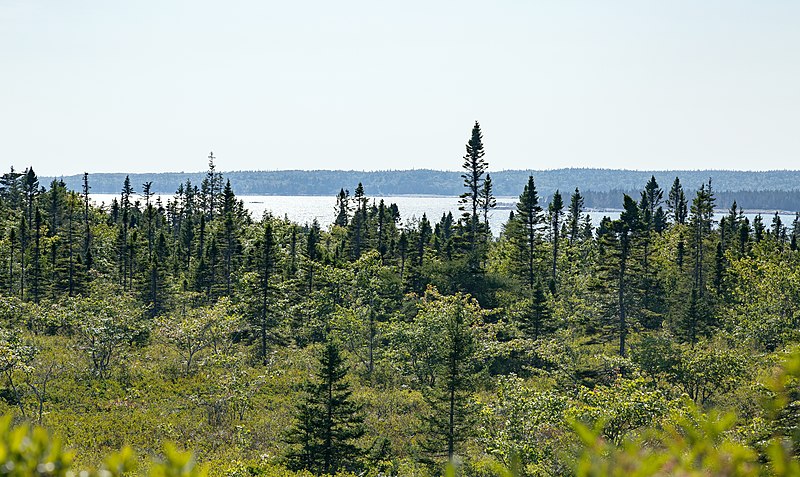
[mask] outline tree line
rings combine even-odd
[[[709,178],[714,179],[717,194],[722,203],[730,204],[734,199],[747,210],[800,211],[800,200],[796,184],[800,178],[795,171],[746,172],[742,171],[641,171],[598,169],[558,169],[553,170],[506,170],[493,172],[495,193],[499,197],[516,197],[520,186],[530,174],[536,177],[539,190],[545,193],[543,199],[546,203],[555,190],[572,190],[578,185],[582,190],[586,207],[596,209],[620,209],[619,197],[623,194],[636,195],[640,187],[652,176],[665,185],[678,176],[682,183],[697,188]],[[371,193],[377,196],[412,195],[458,196],[461,192],[460,172],[419,169],[418,170],[356,171],[321,170],[317,171],[234,171],[226,173],[237,193],[244,195],[335,195],[344,184],[368,183]],[[92,180],[94,193],[115,194],[127,175],[135,185],[151,181],[157,194],[170,194],[188,179],[198,184],[203,180],[204,172],[191,173],[153,173],[145,174],[101,173],[93,174]],[[81,190],[83,179],[82,175],[61,177],[69,189]],[[48,183],[54,178],[45,178],[43,182]]]

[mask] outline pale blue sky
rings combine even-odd
[[[40,174],[116,171],[204,170],[208,151],[214,149],[221,170],[302,168],[351,169],[459,168],[472,123],[477,118],[483,126],[490,169],[567,167],[797,169],[800,152],[800,4],[797,0],[473,1],[211,1],[0,0],[0,167],[33,165]]]

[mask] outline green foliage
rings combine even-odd
[[[645,173],[630,194],[575,189],[565,217],[560,195],[547,175],[488,174],[477,124],[466,150],[466,184],[463,204],[467,217],[408,218],[393,204],[366,197],[364,184],[376,193],[387,184],[359,183],[352,198],[339,182],[335,225],[325,231],[317,221],[301,225],[269,215],[253,219],[233,192],[237,179],[226,181],[211,162],[202,179],[181,183],[172,198],[154,198],[157,182],[144,181],[143,199],[135,197],[138,179],[119,177],[120,196],[101,208],[90,203],[88,176],[80,197],[56,179],[43,190],[32,168],[0,177],[0,411],[19,424],[40,423],[74,451],[73,465],[118,475],[131,472],[188,475],[202,470],[185,454],[164,447],[170,440],[192,449],[212,475],[310,475],[307,470],[285,470],[283,462],[318,473],[354,470],[363,475],[438,475],[448,460],[447,472],[468,476],[593,474],[792,473],[797,461],[797,373],[791,362],[778,366],[785,352],[798,343],[800,260],[794,231],[773,218],[772,227],[745,218],[737,202],[718,224],[712,206],[728,199],[704,181],[690,208],[679,180],[666,195],[657,184],[673,177]],[[487,235],[486,220],[500,189],[520,197],[499,239]],[[595,230],[582,207],[611,199],[609,206],[624,208],[618,220],[605,218]],[[351,185],[371,176],[352,177]]]
[[[315,380],[305,383],[303,400],[297,404],[295,416],[296,423],[287,436],[287,441],[291,446],[287,455],[288,466],[296,470],[305,469],[317,474],[332,474],[342,469],[355,469],[360,467],[358,459],[363,452],[354,443],[364,432],[360,406],[351,399],[352,391],[345,380],[347,369],[337,344],[333,341],[328,341],[322,351]]]
[[[496,458],[508,468],[519,465],[521,475],[536,475],[544,473],[558,473],[558,454],[569,444],[564,413],[568,404],[567,398],[552,392],[537,391],[525,385],[523,379],[513,376],[499,378],[495,397],[483,407],[480,441],[485,447],[487,453]]]
[[[431,381],[425,393],[430,409],[426,417],[425,431],[427,436],[424,446],[427,452],[435,456],[446,456],[450,462],[460,446],[473,431],[476,409],[472,394],[475,387],[474,379],[477,370],[476,353],[477,342],[474,328],[481,324],[484,313],[475,301],[464,295],[442,296],[435,289],[429,288],[420,305],[418,318],[432,326],[426,338],[435,346],[432,354]]]
[[[15,427],[11,426],[11,416],[0,419],[0,462],[2,466],[1,474],[10,477],[29,477],[33,476],[62,477],[75,475],[71,469],[74,457],[72,452],[64,450],[59,439],[51,437],[44,428],[24,425]],[[204,477],[208,474],[203,467],[197,466],[191,453],[178,451],[174,445],[165,445],[163,458],[154,460],[150,465],[146,474],[150,477]],[[108,456],[99,470],[95,472],[81,472],[81,475],[121,477],[135,471],[138,465],[132,450],[127,447]]]

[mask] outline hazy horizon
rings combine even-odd
[[[800,3],[782,0],[754,3],[716,0],[660,2],[410,2],[386,4],[356,0],[333,3],[319,1],[270,3],[242,0],[220,4],[211,1],[118,3],[99,1],[6,0],[0,3],[0,130],[4,131],[2,166],[33,167],[48,176],[119,171],[140,172],[203,170],[209,149],[215,151],[219,170],[389,170],[427,167],[439,170],[458,170],[473,121],[481,121],[490,170],[590,167],[637,170],[792,170],[800,155],[800,137],[796,130],[796,113],[800,108],[800,28]]]

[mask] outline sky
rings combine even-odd
[[[369,1],[159,0],[0,0],[0,166],[32,167],[41,175],[64,175],[85,172],[204,171],[209,151],[214,151],[218,170],[343,169],[372,170],[424,168],[458,170],[473,123],[480,120],[490,170],[589,167],[640,169],[798,169],[800,164],[800,2],[793,0],[628,0]]]

